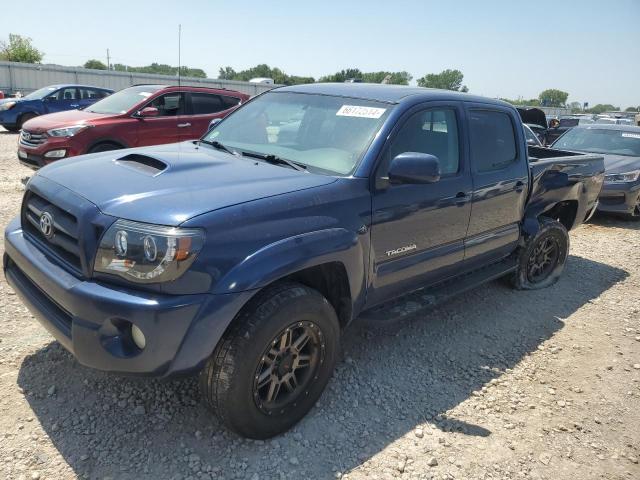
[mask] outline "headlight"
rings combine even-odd
[[[52,129],[47,132],[48,135],[54,137],[71,137],[75,135],[81,131],[89,127],[89,125],[77,125],[75,126]]]
[[[117,220],[107,231],[103,236],[99,245],[94,267],[95,271],[117,275],[132,281],[140,283],[154,283],[174,280],[183,274],[194,261],[204,242],[204,236],[201,230],[171,227],[140,223],[124,220]]]
[[[640,169],[635,171],[618,174],[609,174],[605,175],[605,183],[624,183],[633,182],[637,181],[640,177]]]
[[[11,101],[9,102],[7,102],[0,104],[0,111],[3,111],[8,110],[12,108],[16,105],[17,102]]]

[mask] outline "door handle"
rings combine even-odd
[[[458,192],[455,197],[455,203],[459,206],[461,206],[468,202],[468,201],[470,197],[464,192]]]
[[[180,128],[190,127],[191,125],[191,124],[187,122],[188,123],[185,123],[177,124],[177,127]]]
[[[516,182],[514,190],[519,193],[523,191],[524,189],[524,183],[521,181],[517,181],[519,182]]]

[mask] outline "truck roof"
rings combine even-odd
[[[280,92],[288,92],[339,96],[364,99],[390,103],[398,103],[406,98],[419,96],[426,100],[465,100],[507,106],[512,106],[504,101],[454,91],[399,85],[360,83],[315,83],[311,84],[304,84],[278,88],[271,91]]]

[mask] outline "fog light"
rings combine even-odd
[[[144,335],[140,328],[139,328],[135,325],[131,324],[131,333],[133,341],[138,348],[142,350],[143,349],[144,349],[146,344],[146,340]]]
[[[63,158],[66,154],[66,150],[64,149],[59,149],[57,150],[53,150],[46,152],[44,156],[48,158]]]

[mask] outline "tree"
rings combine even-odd
[[[631,106],[625,109],[625,112],[640,112],[640,106],[635,107]]]
[[[619,111],[619,107],[609,104],[598,104],[593,107],[587,110],[588,113],[599,114],[600,114],[607,111]]]
[[[102,62],[96,59],[91,59],[84,63],[84,68],[91,69],[102,70],[106,70],[107,66]]]
[[[41,63],[44,54],[32,45],[32,39],[15,34],[9,34],[9,42],[0,42],[0,60],[25,63]]]
[[[237,72],[230,66],[224,67],[219,69],[219,79],[248,81],[254,78],[272,78],[276,84],[292,85],[297,84],[312,83],[316,80],[312,77],[305,77],[289,75],[277,67],[272,68],[265,64],[260,64],[251,68]]]
[[[355,79],[364,81],[363,74],[360,69],[356,68],[350,68],[348,69],[339,71],[333,74],[324,76],[319,79],[319,82],[342,83],[350,79]]]
[[[579,102],[575,101],[568,104],[567,103],[567,107],[570,108],[572,113],[578,113],[582,111],[582,104]]]
[[[138,67],[123,65],[125,64],[115,64],[111,67],[117,71],[125,71],[139,73],[145,73],[158,74],[172,76],[178,76],[178,67],[171,66],[167,64],[159,64],[155,62],[147,66]],[[206,74],[203,69],[195,68],[190,68],[186,66],[180,66],[180,75],[189,77],[206,78]]]
[[[227,80],[233,80],[237,75],[236,71],[231,67],[229,66],[225,66],[227,67],[221,67],[219,70],[218,78],[220,79]]]
[[[423,87],[443,89],[457,91],[467,92],[468,88],[464,85],[462,83],[464,77],[462,71],[455,69],[448,69],[436,74],[427,74],[417,80],[418,86]]]
[[[569,93],[556,89],[547,89],[540,93],[539,98],[541,106],[560,107],[564,105],[569,95]]]

